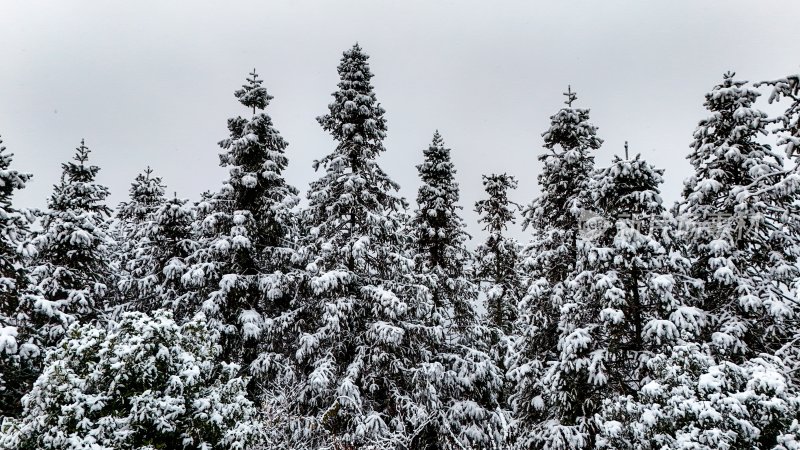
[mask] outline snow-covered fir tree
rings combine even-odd
[[[445,366],[433,360],[433,341],[441,340],[444,332],[441,325],[426,326],[423,322],[436,310],[427,290],[417,284],[410,252],[409,228],[404,222],[405,201],[396,195],[398,187],[375,161],[384,150],[386,127],[383,108],[378,103],[371,84],[372,74],[363,51],[356,45],[344,53],[338,68],[340,80],[327,114],[317,119],[338,143],[335,150],[316,163],[315,168],[324,170],[323,176],[310,185],[309,206],[305,214],[309,231],[303,252],[308,256],[309,279],[302,318],[302,327],[297,357],[304,374],[298,397],[300,412],[307,418],[294,426],[296,439],[315,434],[322,439],[333,439],[339,447],[388,448],[419,447],[419,438],[431,423],[442,424],[448,399],[439,397],[438,387],[445,376]],[[454,427],[441,439],[443,448],[483,437],[476,428]],[[466,382],[475,374],[461,373]],[[472,411],[465,403],[461,409]]]
[[[543,378],[543,401],[546,421],[540,430],[546,447],[561,448],[591,448],[595,446],[599,429],[595,419],[606,399],[614,399],[618,396],[636,396],[649,376],[645,363],[654,355],[669,351],[681,338],[699,334],[704,313],[690,306],[697,283],[687,277],[690,264],[679,252],[673,251],[675,224],[665,212],[659,192],[663,171],[656,169],[638,155],[632,159],[615,157],[610,167],[596,171],[589,188],[598,215],[588,220],[578,240],[575,274],[569,276],[565,285],[566,301],[562,306],[559,328],[558,358],[547,369]]]
[[[164,192],[165,188],[161,178],[153,175],[153,170],[148,166],[145,171],[137,175],[129,190],[129,200],[120,204],[117,209],[111,233],[117,244],[113,256],[115,269],[118,273],[117,292],[112,307],[119,310],[133,309],[148,312],[160,307],[160,301],[153,297],[149,284],[139,282],[149,275],[153,266],[146,254],[156,250],[142,232],[152,227],[153,215],[165,202]]]
[[[338,68],[341,82],[327,113],[317,119],[338,143],[335,150],[313,165],[325,171],[319,180],[312,182],[308,195],[309,205],[305,215],[309,232],[304,250],[310,261],[307,267],[310,278],[303,311],[304,321],[296,356],[304,375],[299,394],[300,410],[315,425],[296,424],[298,436],[317,428],[317,434],[328,433],[342,445],[378,445],[399,435],[401,439],[425,422],[418,418],[421,408],[414,400],[410,379],[419,357],[411,346],[415,309],[412,298],[403,297],[407,289],[400,283],[413,264],[402,248],[404,244],[399,213],[405,209],[405,201],[395,194],[398,187],[378,165],[376,159],[383,151],[386,123],[383,109],[377,101],[371,83],[372,74],[367,62],[368,57],[357,45],[344,53]]]
[[[193,211],[187,200],[174,197],[161,203],[137,229],[135,236],[138,249],[127,264],[128,270],[121,273],[122,279],[119,283],[121,290],[129,295],[128,309],[147,312],[162,308],[170,310],[178,318],[189,318],[194,293],[183,286],[182,277],[187,271],[186,258],[197,250],[198,245],[192,233]]]
[[[505,234],[509,225],[514,224],[517,205],[509,200],[508,193],[517,187],[517,181],[512,175],[504,174],[483,175],[483,185],[488,197],[476,203],[476,212],[481,215],[479,221],[488,235],[485,241],[477,248],[475,274],[478,281],[483,284],[481,288],[485,296],[487,315],[489,322],[494,329],[500,331],[504,335],[511,335],[517,316],[517,305],[524,292],[524,278],[520,270],[521,247],[517,240]]]
[[[479,221],[488,235],[484,242],[477,248],[475,258],[475,277],[481,288],[486,305],[490,344],[490,353],[495,364],[502,373],[508,369],[508,359],[513,348],[517,335],[515,327],[517,316],[517,306],[524,293],[525,281],[521,268],[521,247],[516,239],[506,235],[507,227],[515,222],[515,215],[518,205],[510,201],[508,197],[509,191],[518,187],[515,177],[505,174],[483,175],[483,184],[488,197],[476,203],[476,212],[481,215]],[[509,380],[504,380],[498,401],[502,407],[507,408],[507,400],[514,387],[514,383]]]
[[[35,250],[29,241],[31,236],[30,228],[33,221],[33,212],[16,208],[12,204],[12,198],[16,190],[24,189],[31,178],[30,174],[11,169],[13,154],[7,152],[0,138],[0,417],[19,413],[21,406],[20,400],[30,387],[35,378],[38,359],[41,353],[34,337],[29,319],[19,307],[24,303],[24,298],[35,293],[26,259],[31,256]]]
[[[426,285],[431,294],[434,308],[432,319],[434,323],[451,325],[464,329],[475,317],[472,305],[477,293],[466,272],[470,255],[465,244],[469,237],[465,230],[465,225],[458,213],[459,188],[455,180],[456,171],[450,157],[450,149],[445,147],[443,139],[437,130],[428,148],[423,151],[424,162],[417,167],[421,182],[417,198],[417,207],[412,220],[416,261],[416,270],[426,278]]]
[[[798,315],[797,301],[789,293],[799,275],[797,262],[800,251],[799,203],[800,176],[794,171],[785,171],[782,157],[759,139],[767,133],[768,116],[753,105],[760,94],[743,81],[734,80],[734,73],[725,73],[722,82],[706,95],[705,107],[711,115],[698,124],[689,158],[695,172],[684,184],[683,198],[674,210],[686,225],[685,241],[693,263],[692,274],[703,281],[706,289],[700,306],[709,313],[710,323],[704,338],[721,355],[738,363],[761,353],[778,351],[790,336]]]
[[[472,445],[488,445],[498,441],[502,435],[502,419],[495,414],[503,384],[503,375],[490,354],[488,328],[477,324],[474,306],[478,298],[478,285],[474,284],[469,264],[472,256],[465,246],[469,237],[459,213],[459,188],[455,180],[456,171],[441,135],[436,131],[428,148],[423,151],[424,161],[417,168],[422,184],[418,190],[417,207],[411,222],[416,271],[427,291],[433,308],[424,323],[442,330],[441,338],[428,340],[435,354],[432,361],[441,362],[445,372],[439,383],[438,394],[444,413],[439,421],[432,421],[413,443],[418,448],[437,448],[447,445],[451,432],[470,428],[474,433]]]
[[[59,341],[72,322],[89,323],[102,317],[109,289],[113,289],[114,274],[111,269],[109,247],[113,242],[108,233],[110,210],[103,202],[109,194],[108,189],[94,180],[100,168],[88,163],[89,149],[82,140],[72,161],[62,164],[63,170],[60,183],[56,185],[48,203],[49,209],[41,219],[42,229],[36,233],[33,242],[37,249],[37,256],[33,264],[33,275],[40,291],[38,296],[30,299],[24,307],[43,346],[50,347]]]
[[[123,312],[120,322],[102,326],[73,324],[62,342],[48,355],[44,371],[24,400],[24,412],[19,421],[11,422],[0,436],[0,446],[14,450],[123,449],[191,448],[202,449],[237,449],[256,448],[263,434],[256,407],[245,395],[246,380],[238,377],[239,367],[220,361],[221,351],[217,334],[213,332],[202,314],[181,326],[176,323],[169,312],[157,309],[152,316],[139,312]]]
[[[298,201],[296,189],[285,182],[282,173],[289,163],[284,151],[288,145],[273,125],[272,120],[264,111],[272,98],[254,70],[244,84],[234,95],[252,114],[251,118],[235,117],[228,120],[229,137],[221,141],[220,165],[229,169],[229,177],[220,191],[198,206],[198,249],[185,260],[190,264],[182,276],[185,285],[194,292],[194,301],[203,303],[195,305],[208,314],[210,323],[221,331],[224,357],[241,363],[247,370],[260,353],[262,343],[268,352],[286,350],[281,335],[266,335],[278,331],[280,327],[272,327],[272,318],[286,312],[290,307],[295,291],[291,268],[294,219],[292,210]],[[258,362],[258,370],[272,370],[270,359]],[[191,295],[184,298],[192,304]]]
[[[545,153],[538,157],[544,167],[538,177],[541,194],[524,212],[523,227],[532,227],[533,239],[524,251],[524,266],[529,277],[527,292],[519,306],[519,324],[521,335],[514,352],[514,362],[510,375],[517,383],[516,391],[511,399],[518,421],[516,429],[522,446],[529,446],[546,439],[536,427],[543,422],[547,412],[541,396],[543,390],[542,377],[548,363],[559,358],[559,324],[562,306],[567,302],[564,283],[574,271],[577,254],[577,245],[582,217],[592,209],[589,192],[590,180],[594,166],[594,158],[590,152],[599,148],[603,141],[595,135],[597,128],[589,122],[589,110],[571,107],[577,95],[568,88],[566,105],[550,118],[550,128],[543,133]]]
[[[787,158],[794,159],[795,167],[788,173],[794,175],[800,170],[800,74],[794,74],[776,80],[759,83],[769,85],[773,88],[769,98],[769,103],[786,103],[785,111],[773,120],[778,125],[772,131],[778,136],[777,145],[783,146]],[[792,368],[791,376],[796,386],[800,383],[800,328],[795,326],[793,336],[775,353],[781,358]],[[800,299],[800,279],[796,278],[790,296]],[[800,220],[796,215],[790,215],[785,218],[795,221],[791,227],[797,230],[796,221]]]

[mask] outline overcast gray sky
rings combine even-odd
[[[630,140],[630,148],[666,170],[665,201],[673,203],[690,168],[685,160],[694,127],[703,116],[703,97],[728,69],[747,80],[771,79],[800,71],[800,37],[795,20],[800,12],[799,1],[516,1],[184,1],[0,1],[0,131],[9,150],[16,154],[14,167],[34,173],[34,182],[16,198],[19,205],[43,207],[65,161],[83,137],[92,151],[93,163],[103,167],[98,179],[112,188],[111,205],[126,198],[131,179],[149,164],[179,196],[195,199],[202,190],[217,188],[226,174],[218,165],[218,141],[227,136],[226,118],[245,112],[232,95],[253,67],[257,68],[274,100],[267,111],[290,144],[287,178],[303,191],[316,176],[310,164],[335,146],[314,120],[325,111],[338,79],[336,68],[342,52],[357,40],[369,55],[377,97],[387,111],[389,131],[382,163],[413,205],[418,184],[415,166],[437,127],[453,150],[467,223],[476,231],[473,203],[482,196],[481,173],[509,172],[521,181],[514,198],[524,204],[537,195],[538,156],[549,117],[562,106],[562,93],[570,83],[579,96],[576,106],[589,108],[605,144],[597,154],[597,164],[605,164]]]

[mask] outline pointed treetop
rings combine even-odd
[[[77,161],[83,166],[88,160],[88,156],[90,149],[85,145],[85,141],[82,137],[81,141],[80,146],[76,148],[76,154],[74,158]]]
[[[247,83],[242,85],[242,89],[237,90],[234,94],[244,106],[254,109],[252,110],[254,115],[257,109],[265,109],[269,102],[273,97],[268,94],[266,88],[262,87],[263,80],[258,79],[255,67],[246,79]]]
[[[443,146],[444,144],[443,138],[438,130],[439,129],[436,129],[433,136],[432,141],[432,145],[435,146]]]
[[[568,91],[562,94],[567,97],[567,100],[565,100],[565,104],[569,107],[571,108],[572,102],[573,102],[577,99],[577,95],[575,92],[571,91],[571,85],[568,85]]]
[[[624,145],[625,153],[625,159],[628,160],[629,160],[629,152],[628,141],[625,141]]]

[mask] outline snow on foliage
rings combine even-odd
[[[517,179],[505,173],[483,176],[486,197],[474,205],[487,238],[471,253],[451,151],[438,131],[422,153],[416,206],[412,211],[380,163],[387,131],[386,115],[373,90],[369,58],[357,44],[342,54],[337,88],[326,113],[317,119],[336,146],[313,165],[320,174],[308,189],[306,206],[285,178],[288,146],[265,111],[272,99],[254,69],[234,95],[247,114],[227,120],[228,136],[218,143],[226,176],[219,189],[204,192],[196,202],[165,196],[165,186],[150,168],[138,175],[113,216],[83,140],[42,213],[13,207],[12,197],[31,177],[10,168],[12,156],[0,145],[0,447],[14,449],[427,449],[520,448],[749,449],[800,450],[800,332],[797,326],[800,285],[800,170],[765,142],[772,132],[788,158],[798,160],[798,75],[755,84],[773,88],[769,100],[785,110],[773,118],[756,107],[760,93],[730,72],[704,98],[708,115],[694,131],[689,158],[693,171],[676,206],[667,212],[659,191],[665,173],[637,155],[614,156],[606,167],[595,167],[594,154],[603,145],[586,109],[575,108],[576,94],[568,88],[566,104],[549,119],[538,178],[541,195],[522,211],[524,227],[531,230],[531,243],[521,247],[507,232],[519,207],[509,199]]]
[[[25,410],[19,420],[11,423],[0,436],[4,448],[21,449],[75,449],[206,448],[237,449],[252,448],[260,439],[263,432],[255,405],[246,398],[246,380],[236,376],[238,367],[219,361],[220,348],[204,317],[200,314],[182,326],[175,323],[170,313],[159,310],[151,316],[137,312],[124,313],[119,322],[103,327],[76,324],[70,327],[64,340],[48,354],[43,372],[23,401]]]

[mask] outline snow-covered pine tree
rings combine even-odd
[[[428,280],[426,284],[431,295],[434,307],[432,323],[452,325],[462,330],[476,318],[472,306],[477,294],[476,289],[469,279],[466,270],[470,256],[465,244],[469,237],[465,230],[465,225],[458,213],[459,188],[455,180],[456,171],[450,157],[450,149],[445,147],[443,139],[437,129],[428,148],[423,151],[424,162],[417,167],[422,184],[419,189],[417,200],[418,207],[412,219],[415,246],[416,270]]]
[[[468,428],[475,432],[468,445],[486,446],[499,436],[501,420],[495,414],[503,383],[503,374],[495,364],[489,352],[487,327],[478,326],[475,305],[478,298],[478,286],[474,283],[469,264],[472,257],[465,244],[469,237],[459,213],[459,189],[455,179],[456,170],[441,135],[436,131],[428,148],[423,151],[424,161],[417,167],[422,184],[418,190],[417,207],[411,222],[416,270],[428,292],[433,308],[425,321],[428,326],[442,328],[442,338],[429,340],[435,353],[433,359],[440,362],[446,371],[438,387],[438,395],[442,405],[441,419],[434,421],[411,444],[418,448],[438,448],[448,445],[451,433],[457,434]]]
[[[169,312],[157,309],[152,316],[139,312],[124,312],[119,322],[106,325],[72,324],[64,340],[48,354],[44,371],[24,400],[25,410],[18,422],[12,422],[0,436],[0,446],[13,450],[116,449],[124,450],[165,448],[230,449],[258,448],[263,432],[256,407],[245,395],[246,379],[238,377],[239,367],[219,360],[221,351],[216,334],[201,314],[181,326],[176,323]]]
[[[32,240],[38,251],[33,264],[33,276],[41,293],[38,297],[30,299],[24,307],[36,329],[37,337],[44,347],[51,347],[59,341],[72,322],[88,323],[101,318],[107,298],[108,289],[113,287],[113,274],[111,270],[109,247],[113,242],[108,233],[110,210],[103,202],[109,194],[107,187],[97,183],[95,179],[100,167],[88,164],[89,150],[82,139],[73,160],[62,164],[63,171],[60,183],[56,185],[48,203],[49,209],[42,217],[41,228]]]
[[[160,204],[138,228],[136,233],[139,249],[126,266],[130,269],[122,274],[125,278],[119,283],[123,292],[136,293],[130,297],[130,309],[148,312],[161,308],[171,310],[175,316],[183,318],[190,317],[192,304],[190,300],[195,292],[185,289],[181,279],[187,270],[186,258],[197,250],[198,245],[192,233],[193,215],[192,207],[187,204],[187,200],[174,197]]]
[[[152,169],[148,166],[144,172],[137,175],[129,190],[129,201],[122,203],[118,206],[112,228],[112,234],[117,244],[114,250],[114,269],[118,272],[117,292],[112,306],[116,311],[129,310],[151,311],[161,306],[159,301],[154,300],[153,293],[147,284],[140,283],[153,269],[152,263],[147,257],[150,252],[158,250],[152,248],[150,242],[144,238],[144,230],[150,228],[153,220],[153,215],[165,202],[164,194],[165,188],[160,177],[154,176]]]
[[[518,206],[509,200],[508,192],[518,186],[515,177],[505,174],[483,175],[483,184],[488,197],[476,202],[476,212],[481,215],[479,222],[484,224],[483,230],[488,233],[487,239],[476,249],[474,275],[481,288],[486,304],[490,344],[490,353],[495,364],[502,373],[508,368],[506,360],[514,344],[515,334],[515,322],[517,318],[517,306],[524,293],[524,278],[521,270],[521,247],[515,239],[505,234],[509,225],[515,223],[515,213]],[[505,382],[499,399],[503,408],[513,387],[513,383]]]
[[[505,234],[509,225],[515,223],[515,212],[518,206],[508,199],[509,190],[517,189],[517,181],[512,175],[504,174],[483,175],[483,185],[488,197],[476,203],[476,212],[481,215],[479,222],[484,225],[483,230],[488,233],[486,240],[476,250],[476,276],[482,287],[486,300],[487,316],[492,327],[506,336],[511,335],[517,316],[517,305],[524,292],[524,279],[520,269],[521,247],[515,239]]]
[[[249,366],[259,355],[262,345],[269,352],[286,352],[286,342],[278,332],[283,331],[278,327],[272,327],[273,319],[288,311],[294,295],[294,278],[291,274],[292,244],[290,233],[295,225],[292,209],[298,204],[297,190],[286,182],[282,175],[288,163],[285,151],[287,144],[274,127],[270,116],[264,112],[272,97],[267,92],[254,70],[234,95],[252,114],[251,118],[235,117],[228,120],[229,137],[219,142],[221,148],[220,165],[229,169],[229,176],[220,191],[198,205],[198,249],[186,259],[190,266],[182,276],[184,282],[209,317],[209,322],[221,331],[224,358],[241,363],[246,370],[257,369]],[[257,363],[258,371],[275,370],[267,359]],[[191,303],[192,294],[183,298]]]
[[[420,318],[432,310],[421,288],[413,285],[413,262],[405,247],[409,245],[403,221],[406,204],[396,193],[398,187],[377,163],[377,157],[384,151],[383,140],[387,129],[383,109],[377,101],[371,83],[372,75],[365,52],[357,45],[344,52],[338,68],[340,80],[327,114],[317,119],[338,143],[335,150],[314,164],[325,171],[319,180],[310,183],[309,206],[304,215],[309,231],[303,251],[309,258],[307,268],[310,278],[299,323],[302,327],[296,356],[303,372],[298,399],[298,412],[307,418],[294,426],[296,438],[333,439],[338,447],[395,448],[408,444],[433,418],[439,404],[427,408],[420,398],[436,397],[434,386],[443,371],[441,364],[420,365],[432,355],[425,341],[441,327],[432,330],[420,325]]]
[[[30,387],[35,378],[37,362],[41,352],[34,337],[28,318],[20,309],[24,297],[32,294],[32,281],[25,260],[36,251],[29,242],[31,235],[30,227],[33,221],[33,214],[29,211],[16,208],[11,204],[15,191],[25,188],[32,175],[11,169],[13,154],[7,152],[0,137],[0,422],[3,416],[14,416],[22,410],[20,400]]]
[[[566,302],[564,281],[574,272],[577,253],[577,243],[583,213],[592,210],[589,192],[589,186],[595,160],[590,152],[599,148],[603,141],[595,135],[597,128],[589,122],[589,110],[571,107],[578,96],[568,88],[566,106],[550,118],[550,128],[543,134],[545,153],[539,156],[544,168],[538,179],[542,194],[524,212],[523,228],[532,227],[533,239],[523,252],[524,260],[523,264],[529,276],[527,293],[519,305],[519,324],[521,336],[514,351],[514,364],[509,374],[517,383],[516,391],[510,400],[518,418],[517,432],[522,446],[532,445],[537,438],[530,426],[539,422],[546,409],[541,396],[541,377],[548,362],[558,360],[560,308]]]
[[[589,190],[598,215],[588,220],[578,242],[575,274],[568,277],[565,287],[566,300],[561,309],[559,354],[555,364],[548,366],[543,379],[544,393],[543,398],[547,413],[541,431],[547,447],[593,448],[600,429],[594,419],[606,400],[616,401],[618,396],[637,396],[649,376],[645,363],[655,355],[667,352],[683,337],[697,336],[704,313],[690,306],[696,283],[686,277],[691,264],[680,253],[673,251],[675,224],[664,212],[659,191],[663,170],[655,169],[638,155],[632,159],[615,157],[610,167],[595,171]],[[555,432],[569,429],[574,441],[566,442]]]
[[[706,95],[705,107],[710,113],[709,118],[701,120],[695,133],[689,160],[695,172],[684,184],[683,198],[675,207],[676,214],[688,225],[684,236],[693,265],[693,275],[706,283],[701,307],[709,313],[710,324],[704,337],[718,353],[735,362],[740,362],[764,352],[775,352],[783,346],[797,319],[798,306],[788,293],[800,275],[797,264],[800,251],[800,230],[798,226],[800,176],[794,171],[784,171],[783,158],[758,139],[766,134],[767,115],[753,106],[760,94],[729,72],[724,75],[722,82]]]

